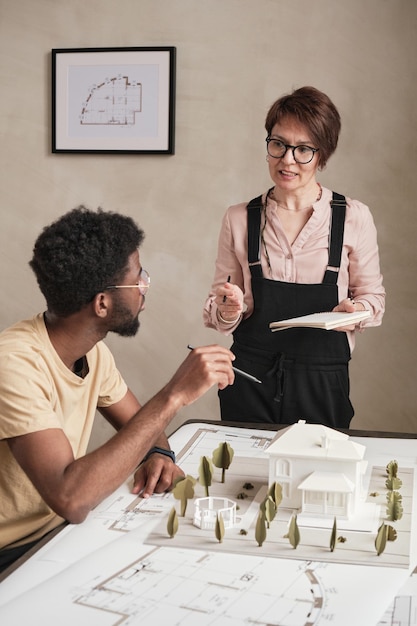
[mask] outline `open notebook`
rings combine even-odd
[[[317,328],[327,330],[331,330],[337,328],[357,323],[371,316],[371,312],[367,310],[349,313],[345,312],[322,312],[288,319],[270,323],[270,328],[273,332],[290,328],[302,327]]]

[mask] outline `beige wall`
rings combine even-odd
[[[382,267],[387,291],[387,310],[382,327],[367,331],[358,338],[351,369],[352,398],[357,409],[353,427],[417,432],[416,409],[416,239],[416,115],[417,3],[413,0],[313,0],[0,0],[1,89],[0,244],[1,328],[44,308],[28,264],[34,240],[43,226],[80,203],[132,215],[148,234],[140,255],[153,280],[139,335],[134,339],[108,338],[123,374],[140,399],[145,401],[166,381],[187,352],[185,345],[219,341],[229,346],[230,341],[203,327],[201,309],[211,282],[220,220],[227,206],[260,193],[270,184],[265,162],[263,122],[268,106],[280,95],[294,87],[311,84],[328,93],[342,112],[343,127],[339,148],[320,178],[322,183],[370,205],[378,228]],[[177,49],[176,154],[172,156],[126,155],[52,155],[50,151],[50,50],[54,48],[175,45]],[[176,417],[171,428],[190,418],[218,419],[217,397],[214,390]],[[110,433],[99,424],[94,434],[94,446]]]

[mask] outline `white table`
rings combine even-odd
[[[275,557],[271,546],[259,548],[249,534],[228,542],[228,535],[221,544],[202,534],[200,542],[188,519],[181,520],[178,536],[168,540],[165,529],[167,516],[173,505],[179,510],[179,502],[170,494],[155,496],[147,501],[139,500],[130,493],[130,484],[126,483],[92,512],[83,524],[67,526],[0,583],[0,623],[11,626],[29,623],[33,626],[59,622],[61,626],[145,625],[163,623],[189,625],[241,626],[249,615],[259,623],[298,626],[305,624],[345,626],[376,626],[386,610],[384,620],[392,619],[395,608],[391,603],[404,584],[410,585],[410,575],[415,563],[415,536],[410,539],[410,568],[384,567],[375,555],[370,556],[370,564],[343,563],[343,558],[336,547],[334,563],[328,550],[323,551],[323,560],[312,560],[299,549]],[[246,457],[252,473],[261,475],[265,466],[265,449],[275,434],[274,429],[196,421],[187,423],[170,436],[170,443],[186,473],[196,476],[201,455],[209,455],[216,445],[227,439],[235,450],[234,463],[242,469]],[[417,460],[416,440],[408,435],[373,434],[350,431],[352,439],[366,445],[369,464],[385,467],[390,460],[397,460],[400,468],[414,468]],[[187,546],[180,532],[189,532],[190,542]],[[413,496],[411,516],[415,517],[415,500]],[[413,591],[407,591],[409,602],[413,602]]]

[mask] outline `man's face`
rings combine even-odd
[[[138,251],[135,251],[129,258],[128,270],[120,283],[121,289],[113,289],[112,300],[112,313],[109,322],[110,326],[109,331],[114,332],[120,336],[129,337],[136,335],[140,327],[139,316],[140,312],[144,309],[145,296],[141,294],[137,286],[140,282],[140,275],[142,268],[140,262]],[[131,286],[125,288],[122,286]]]
[[[131,337],[136,335],[139,329],[140,325],[138,314],[136,316],[131,313],[130,309],[121,302],[116,300],[114,303],[112,321],[112,325],[109,330],[121,336],[127,337]]]

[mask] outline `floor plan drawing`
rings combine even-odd
[[[398,455],[404,507],[404,517],[395,524],[398,536],[380,556],[376,555],[373,531],[360,532],[341,527],[338,534],[346,540],[329,551],[329,527],[300,526],[301,542],[295,550],[285,536],[290,513],[283,511],[267,532],[266,540],[260,547],[255,540],[254,525],[259,508],[267,490],[268,457],[266,451],[274,436],[274,432],[199,425],[185,430],[187,436],[172,438],[170,442],[185,473],[195,477],[202,454],[210,457],[220,443],[227,441],[234,449],[233,460],[222,484],[221,469],[215,467],[210,495],[228,495],[237,501],[237,526],[228,530],[220,543],[212,531],[194,527],[192,502],[188,502],[186,515],[179,519],[179,530],[172,539],[167,532],[167,518],[172,507],[180,505],[171,492],[144,500],[130,493],[131,483],[126,484],[92,511],[84,524],[68,529],[61,541],[44,552],[45,578],[39,577],[41,569],[29,560],[27,581],[17,590],[12,576],[2,583],[3,593],[9,594],[9,599],[0,603],[0,623],[20,626],[30,613],[32,626],[54,623],[58,614],[60,626],[150,626],[167,622],[172,626],[321,626],[415,626],[416,589],[407,586],[417,578],[410,575],[410,564],[415,561],[411,531],[416,498],[412,446],[403,444],[404,456]],[[368,449],[367,495],[380,505],[380,516],[384,515],[385,463],[390,460],[392,443],[376,441]],[[203,485],[195,484],[196,498],[204,495]]]
[[[135,497],[130,492],[116,492],[90,513],[90,520],[94,520],[109,531],[128,532],[137,527],[150,518],[165,517],[175,502],[171,494],[154,495],[151,499],[144,499],[139,496]],[[232,444],[235,454],[234,469],[235,475],[241,465],[241,483],[245,482],[246,473],[246,459],[252,456],[254,465],[252,476],[258,475],[264,481],[267,470],[267,458],[264,453],[273,438],[273,433],[267,433],[263,436],[243,433],[238,436],[232,432],[221,435]],[[186,474],[195,475],[201,455],[207,455],[211,457],[213,450],[220,444],[219,433],[210,429],[200,429],[177,454],[178,462]],[[220,475],[220,469],[216,475],[216,481]],[[243,465],[238,460],[244,458]]]
[[[108,531],[124,532],[128,532],[136,528],[149,519],[161,516],[168,513],[172,505],[172,499],[169,494],[158,494],[149,499],[144,499],[139,496],[134,497],[129,493],[127,494],[121,494],[114,498],[108,498],[104,504],[104,506],[100,506],[93,514],[94,519],[105,527]]]
[[[135,124],[136,117],[142,110],[142,84],[135,81],[130,81],[128,76],[117,76],[106,79],[104,82],[94,85],[91,89],[83,105],[80,116],[80,125],[104,125],[113,126],[118,125],[127,126],[131,126]]]
[[[133,563],[112,577],[90,587],[77,589],[76,604],[115,614],[114,624],[156,624],[164,621],[169,613],[171,624],[227,624],[255,623],[259,625],[276,624],[283,626],[312,626],[319,623],[320,617],[328,619],[331,614],[331,604],[326,597],[328,584],[323,567],[317,564],[305,563],[289,566],[286,572],[286,583],[282,589],[275,579],[276,573],[272,559],[237,557],[232,567],[225,568],[225,560],[213,554],[190,551],[181,551],[160,548],[151,550],[142,560]],[[185,596],[176,592],[178,585],[184,585],[189,589]],[[161,602],[161,589],[163,589],[163,602]],[[332,594],[336,590],[332,584]]]
[[[369,567],[270,558],[260,553],[256,556],[217,553],[201,550],[148,546],[136,543],[134,531],[121,537],[93,555],[26,593],[23,603],[20,598],[0,608],[0,621],[11,626],[18,626],[30,609],[31,626],[45,625],[59,612],[59,624],[64,626],[152,626],[168,622],[173,626],[254,626],[372,626],[381,617],[391,592],[405,581],[407,572],[379,567],[372,570],[373,585],[369,586]],[[368,586],[367,603],[351,602]]]
[[[399,591],[397,595],[376,626],[417,626],[417,571],[415,570],[411,576],[407,580],[404,585]]]

